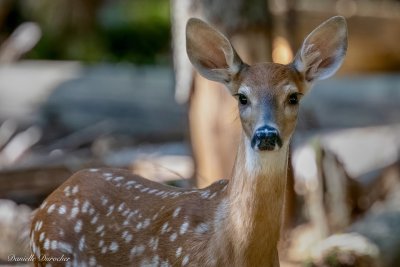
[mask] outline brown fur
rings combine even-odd
[[[280,232],[286,182],[289,143],[295,127],[299,104],[291,104],[289,100],[292,94],[307,92],[313,80],[333,74],[343,58],[347,36],[343,18],[337,17],[324,23],[309,36],[292,65],[266,63],[250,66],[244,63],[224,36],[200,20],[190,20],[187,29],[187,50],[190,59],[199,72],[207,78],[225,84],[232,94],[240,93],[248,98],[247,104],[239,104],[239,114],[243,130],[231,181],[221,180],[206,188],[195,190],[180,189],[159,184],[121,170],[88,170],[77,173],[49,196],[34,216],[31,231],[31,246],[35,256],[59,257],[63,255],[72,259],[64,265],[75,266],[229,266],[238,267],[279,266],[277,247]],[[264,126],[275,127],[283,143],[266,151],[252,146],[250,142],[256,130]],[[331,49],[319,49],[319,45],[325,45],[331,34]],[[326,65],[326,58],[334,59],[330,65]],[[45,265],[45,262],[35,261],[36,265]]]

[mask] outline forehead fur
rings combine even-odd
[[[299,74],[289,65],[285,65],[273,63],[260,63],[248,67],[245,71],[244,79],[242,80],[242,84],[247,86],[255,90],[264,90],[273,91],[278,89],[285,85],[290,83],[295,84],[300,92],[302,91],[301,84],[301,78]]]

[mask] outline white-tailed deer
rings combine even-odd
[[[227,178],[231,177],[241,133],[241,127],[240,122],[237,118],[238,111],[237,102],[225,88],[223,84],[209,80],[194,72],[186,52],[186,38],[185,29],[188,18],[193,17],[203,19],[224,32],[243,61],[249,64],[271,61],[270,41],[271,37],[271,28],[268,1],[262,0],[230,0],[228,6],[225,0],[171,0],[171,18],[174,66],[175,72],[175,96],[178,103],[188,103],[188,122],[192,152],[195,163],[195,180],[198,187],[203,188],[222,178]]]
[[[175,188],[156,183],[134,175],[125,170],[99,169],[84,170],[74,175],[50,195],[36,212],[31,229],[31,249],[38,259],[48,259],[47,263],[36,260],[36,265],[101,266],[279,266],[277,247],[280,229],[286,179],[289,142],[295,127],[300,99],[307,92],[314,81],[332,76],[340,65],[347,50],[347,32],[345,20],[341,17],[334,17],[319,26],[306,38],[294,61],[288,65],[265,63],[249,66],[241,60],[230,43],[222,34],[198,19],[190,19],[187,25],[187,51],[192,64],[206,78],[223,83],[238,101],[243,132],[231,181],[221,180],[204,189],[190,190]],[[71,260],[63,263],[50,260],[62,256]]]

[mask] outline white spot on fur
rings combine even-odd
[[[156,255],[152,258],[151,265],[152,267],[155,266],[159,266],[159,261],[160,259],[158,255]]]
[[[181,225],[180,229],[179,233],[181,234],[179,235],[182,235],[186,233],[188,229],[189,225],[189,223],[187,220]]]
[[[131,213],[130,216],[133,215],[131,216],[138,214],[139,212],[139,210],[137,209]]]
[[[156,196],[160,196],[166,192],[163,191],[158,191],[160,192],[156,193]]]
[[[72,188],[72,194],[77,194],[79,191],[79,187],[80,186],[76,185]]]
[[[60,251],[61,252],[68,253],[72,253],[72,246],[70,244],[63,242],[59,241],[58,244],[58,248]]]
[[[50,246],[50,240],[46,238],[44,242],[43,247],[45,250],[49,250]]]
[[[125,177],[119,176],[117,177],[115,177],[114,180],[116,182],[122,181],[124,178]]]
[[[157,219],[159,215],[158,211],[157,213],[153,215],[152,219],[153,221]]]
[[[89,210],[89,214],[92,215],[96,212],[95,211],[94,208],[90,208]]]
[[[104,240],[100,240],[98,245],[99,249],[101,246],[102,248],[104,244]]]
[[[101,225],[96,228],[96,233],[100,233],[104,228],[104,225]]]
[[[34,228],[35,231],[39,231],[41,229],[43,222],[41,221],[37,221]],[[32,234],[33,236],[33,233]]]
[[[71,210],[70,218],[71,216],[71,218],[75,218],[79,212],[79,208],[77,207],[73,207]]]
[[[109,247],[109,250],[113,252],[114,252],[118,251],[119,247],[118,242],[117,244],[114,240],[113,243],[112,241]]]
[[[124,238],[128,235],[129,232],[127,231],[125,231],[123,232],[121,237]]]
[[[150,224],[150,218],[149,220],[148,218],[144,220],[143,224],[143,228],[147,228]]]
[[[178,191],[171,193],[173,197],[174,198],[175,198],[181,195],[183,193],[181,192],[176,192]]]
[[[161,232],[161,234],[164,234],[166,231],[169,224],[168,222],[165,222],[162,227]]]
[[[40,209],[44,209],[47,204],[47,201],[45,201],[41,204]]]
[[[32,252],[36,255],[37,253],[37,249],[35,245],[36,244],[32,242],[32,237],[30,243],[30,244],[32,248]]]
[[[178,216],[181,209],[181,207],[178,207],[174,210],[173,215],[174,218]]]
[[[110,205],[112,206],[109,206],[108,211],[106,215],[107,216],[111,215],[114,209],[114,205]]]
[[[101,198],[102,205],[105,206],[108,202],[108,201],[107,197],[103,196]]]
[[[217,194],[217,192],[215,192],[208,198],[210,199],[214,198]]]
[[[87,212],[89,208],[90,204],[87,200],[83,203],[82,208],[82,213],[87,213]]]
[[[127,186],[131,186],[135,184],[137,182],[133,181],[128,181],[124,184]]]
[[[152,194],[153,194],[157,192],[159,190],[155,189],[152,189],[147,193]]]
[[[179,247],[176,251],[176,256],[177,258],[180,257],[180,256],[182,252],[182,247]]]
[[[125,238],[125,242],[128,243],[132,240],[133,237],[132,234],[128,234]]]
[[[210,195],[210,190],[205,190],[207,191],[203,191],[201,194],[201,197],[204,199],[208,198]]]
[[[140,192],[146,192],[150,189],[146,187],[146,188],[141,189]]]
[[[123,201],[118,207],[118,211],[121,212],[124,208],[125,204]]]
[[[138,245],[140,246],[134,246],[131,250],[131,254],[134,256],[138,256],[142,254],[144,252],[145,248],[143,245]]]
[[[70,186],[66,186],[68,187],[65,187],[63,191],[64,191],[65,195],[65,196],[69,197],[71,194],[70,190]]]
[[[89,259],[89,266],[96,266],[96,264],[97,262],[95,257],[93,256],[92,255]]]
[[[48,215],[49,214],[53,212],[55,208],[55,204],[51,204],[53,205],[50,205],[47,211]]]
[[[201,223],[197,225],[194,231],[195,231],[195,233],[199,234],[203,234],[207,232],[208,232],[209,228],[208,224],[204,223]]]
[[[61,216],[62,215],[66,213],[66,206],[65,205],[61,205],[58,210],[58,212]]]
[[[42,232],[39,237],[39,241],[42,242],[44,240],[45,234],[46,233]]]
[[[158,247],[159,238],[152,237],[149,242],[149,248],[153,250],[154,251],[156,251]]]
[[[99,216],[97,215],[93,217],[91,221],[91,224],[95,224],[98,220]]]
[[[123,216],[127,216],[130,212],[130,209],[129,208],[125,210],[122,214]]]
[[[182,266],[186,266],[184,265],[188,264],[189,260],[189,255],[185,255],[185,256],[182,261]]]
[[[53,240],[52,242],[51,240],[51,249],[56,250],[58,247],[58,241],[57,240]]]
[[[79,233],[82,229],[82,221],[80,220],[78,220],[75,225],[74,227],[74,231],[77,233]]]
[[[176,240],[177,238],[177,233],[175,233],[171,234],[171,236],[169,238],[170,241],[172,242]]]
[[[80,251],[84,251],[85,245],[85,236],[82,236],[80,240],[79,241],[79,249]]]
[[[89,169],[90,172],[98,172],[98,169],[94,168]]]
[[[133,238],[132,233],[131,235],[128,231],[124,231],[122,234],[122,238],[124,239],[126,243],[129,243],[132,239]]]

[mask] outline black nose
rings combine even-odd
[[[281,147],[282,143],[278,130],[272,127],[268,126],[263,126],[256,130],[252,139],[251,144],[253,149],[257,148],[257,149],[261,151],[266,150],[274,150],[276,146]]]

